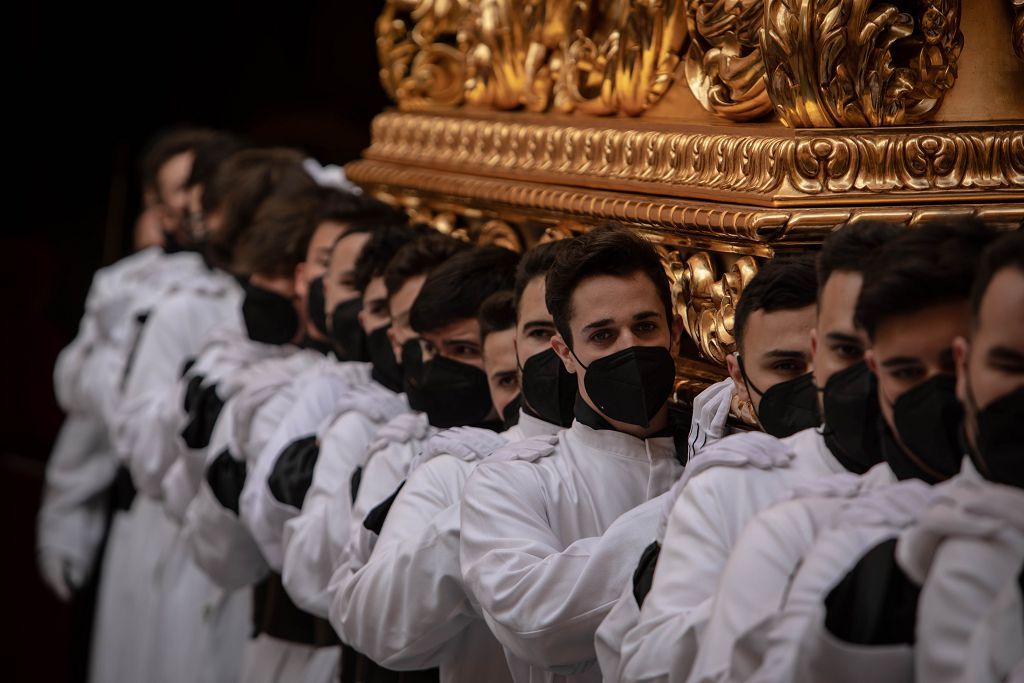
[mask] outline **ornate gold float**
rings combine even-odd
[[[468,239],[518,248],[615,220],[645,233],[661,246],[688,337],[678,362],[680,394],[690,394],[723,375],[724,357],[732,350],[734,306],[763,259],[815,248],[827,232],[847,223],[875,219],[909,225],[951,213],[979,216],[1015,229],[1024,225],[1024,0],[397,0],[388,0],[376,26],[381,81],[397,106],[374,119],[371,146],[347,170],[350,178],[421,220]]]

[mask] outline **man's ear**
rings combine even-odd
[[[740,371],[739,362],[735,354],[731,353],[726,358],[727,370],[734,383],[736,396],[741,403],[751,402],[751,400],[748,389]]]
[[[567,371],[571,374],[576,374],[577,370],[577,363],[567,344],[564,341],[560,334],[556,334],[551,337],[551,344],[556,354],[562,361]]]
[[[864,357],[866,363],[870,371],[877,376],[878,372],[877,360],[874,353],[873,349],[869,348],[870,349],[865,350]]]
[[[305,300],[308,295],[309,284],[306,279],[306,262],[300,262],[295,267],[294,273],[295,287],[295,293],[300,299]]]
[[[810,331],[810,342],[812,362],[816,360],[818,348],[818,332],[816,327],[812,327]]]
[[[684,332],[683,318],[677,314],[672,317],[671,332],[671,340],[670,349],[673,356],[677,356],[679,352],[681,337]]]
[[[953,349],[956,368],[956,394],[959,401],[966,406],[969,402],[968,389],[967,366],[968,357],[970,349],[970,342],[962,336],[958,336],[953,341]]]

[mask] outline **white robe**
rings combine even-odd
[[[476,466],[504,444],[556,432],[561,428],[521,413],[518,425],[500,435],[481,429],[457,428],[440,433],[426,444],[422,457],[429,458],[414,468],[392,506],[367,564],[348,577],[335,593],[332,623],[342,640],[381,665],[391,670],[414,670],[439,667],[441,680],[450,683],[461,681],[511,681],[503,650],[490,632],[463,586],[459,559],[460,497],[466,479]]]
[[[743,528],[757,513],[786,498],[794,487],[820,477],[846,471],[828,450],[818,429],[807,429],[781,441],[761,432],[734,435],[715,443],[689,462],[670,514],[652,584],[635,626],[623,636],[618,671],[605,671],[609,678],[630,681],[686,680],[695,658],[710,612],[711,603],[720,575]]]
[[[277,500],[270,491],[267,480],[281,452],[296,439],[317,434],[327,427],[335,416],[339,403],[353,388],[369,381],[369,363],[335,362],[334,372],[324,373],[315,378],[303,377],[291,407],[255,460],[250,462],[240,502],[240,516],[273,571],[280,573],[283,567],[283,556],[281,538],[285,522],[298,514],[298,509]]]
[[[357,396],[352,396],[351,409],[341,412],[323,434],[312,481],[299,514],[286,522],[282,535],[283,559],[282,581],[291,598],[298,606],[314,615],[327,619],[330,603],[328,587],[337,562],[337,550],[345,545],[351,521],[351,481],[356,470],[365,466],[369,448],[385,421],[410,411],[404,396],[394,394],[375,382],[368,382]],[[342,504],[333,506],[335,499]]]
[[[119,625],[114,671],[126,665],[138,681],[138,671],[129,662],[139,660],[145,679],[157,681],[194,680],[221,680],[236,674],[249,610],[248,601],[228,598],[201,573],[185,552],[178,526],[167,519],[158,503],[147,496],[160,497],[160,480],[148,479],[150,459],[171,446],[159,438],[161,421],[170,419],[177,381],[186,360],[197,353],[209,332],[221,321],[234,319],[241,326],[240,309],[241,292],[236,282],[225,274],[211,272],[162,299],[152,311],[138,340],[124,392],[115,411],[112,429],[115,447],[138,481],[139,492],[131,511],[117,519],[118,526],[128,527],[109,548],[110,555],[122,558],[117,570],[105,578],[98,618],[102,635],[105,622]],[[99,663],[92,671],[99,680],[122,680],[116,675],[108,676]]]
[[[614,539],[602,536],[617,518],[669,489],[682,472],[671,438],[640,439],[612,430],[596,430],[574,421],[572,427],[559,433],[557,445],[529,453],[536,439],[510,445],[473,471],[463,492],[460,560],[465,586],[507,654],[515,681],[600,680],[594,649],[594,632],[616,599],[647,539],[630,535]]]

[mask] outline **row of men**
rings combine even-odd
[[[225,135],[187,130],[157,142],[144,165],[165,245],[141,251],[96,275],[79,335],[57,363],[57,392],[69,414],[48,471],[48,496],[40,515],[40,565],[53,589],[68,596],[91,571],[104,526],[102,494],[116,478],[122,493],[103,561],[91,677],[100,681],[290,680],[610,681],[999,680],[1024,675],[1021,569],[1024,562],[1024,233],[1001,234],[982,223],[954,218],[910,230],[866,222],[833,232],[818,255],[769,261],[746,287],[735,312],[736,352],[728,358],[729,377],[683,406],[672,399],[682,326],[659,253],[632,231],[610,225],[517,254],[495,246],[474,246],[418,226],[339,185],[344,179],[286,150],[241,150]]]

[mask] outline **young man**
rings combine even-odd
[[[575,404],[575,422],[551,444],[551,437],[527,440],[501,449],[472,473],[462,494],[460,560],[465,588],[505,650],[515,680],[552,676],[551,670],[580,673],[592,658],[594,628],[589,584],[600,580],[614,563],[589,572],[589,551],[615,518],[668,489],[683,469],[675,456],[667,406],[674,382],[674,358],[682,323],[672,313],[668,282],[655,249],[645,240],[620,227],[606,226],[569,241],[547,275],[545,299],[558,331],[550,343],[568,372],[576,375],[579,397]]]
[[[899,378],[908,377],[917,384],[898,393],[942,391],[943,401],[920,400],[930,412],[948,404],[950,350],[957,356],[957,392],[965,411],[966,457],[959,472],[946,483],[929,489],[912,480],[875,495],[873,518],[858,524],[849,523],[823,533],[805,559],[811,565],[792,580],[796,601],[788,600],[777,628],[779,645],[767,654],[763,670],[775,672],[787,650],[793,667],[823,676],[843,671],[887,671],[890,680],[1003,680],[1020,659],[1005,647],[1019,632],[1019,604],[1010,628],[993,633],[986,612],[1003,609],[996,600],[1009,584],[1017,582],[1024,553],[1024,497],[1021,478],[1012,474],[1021,450],[1020,397],[1024,383],[1024,319],[1008,312],[1024,310],[1024,239],[1019,232],[991,245],[979,265],[968,310],[965,268],[956,268],[957,258],[977,260],[978,249],[965,249],[962,243],[933,259],[910,258],[910,270],[921,270],[925,262],[960,282],[956,289],[923,280],[909,295],[926,304],[907,317],[902,329],[896,329],[877,299],[862,306],[867,325],[875,320],[876,349],[882,376],[899,361]],[[922,459],[911,471],[899,456],[895,463],[920,479],[942,471],[948,451],[946,442],[921,447],[916,427],[901,414],[901,397],[887,424],[902,445],[901,455]],[[974,241],[986,233],[979,225],[958,226]],[[824,629],[806,618],[809,608],[824,618]],[[910,484],[920,487],[915,506],[908,506]],[[932,417],[932,426],[944,421]]]
[[[754,515],[786,497],[794,487],[815,478],[848,471],[862,473],[871,465],[870,455],[866,461],[831,452],[818,429],[808,429],[779,442],[762,435],[733,436],[713,446],[691,464],[669,517],[663,547],[654,574],[651,590],[641,609],[639,621],[622,639],[619,676],[626,680],[642,680],[670,674],[681,678],[688,675],[698,653],[711,606],[711,601],[721,572],[743,527]],[[853,339],[852,297],[836,296],[852,283],[838,278],[830,286],[818,339],[839,341]],[[866,236],[865,244],[856,251],[861,255],[860,271],[866,268],[871,251],[889,236],[868,226],[864,233],[835,237],[840,243],[848,238],[853,246]],[[848,250],[847,245],[830,244],[828,260]],[[837,370],[841,365],[828,348],[816,347],[819,352],[828,352],[828,365]],[[891,471],[883,467],[876,473],[880,483],[893,480]],[[855,348],[843,350],[851,366],[858,360]],[[827,383],[831,377],[822,369],[816,381]],[[764,416],[765,401],[757,405],[758,415]],[[837,269],[857,272],[857,265]],[[845,321],[842,314],[845,299]],[[859,409],[863,413],[863,397]]]
[[[150,313],[131,355],[122,393],[112,414],[111,434],[118,453],[130,468],[144,467],[151,448],[151,426],[175,392],[182,367],[200,349],[209,330],[226,318],[237,318],[242,293],[233,277],[226,273],[211,270],[161,299]],[[161,560],[160,549],[173,544],[177,528],[167,520],[156,501],[138,495],[128,516],[138,521],[136,541],[108,550],[124,564],[126,593],[107,606],[101,605],[99,618],[125,623],[127,630],[119,647],[128,643],[141,658],[121,658],[114,666],[142,661],[145,671],[165,670],[173,678],[184,662],[166,657],[156,642],[166,637],[158,633],[166,626],[171,632],[193,634],[205,642],[189,617],[185,621],[157,618],[153,615],[169,615],[168,607],[188,612],[198,595],[157,604],[163,599],[153,590],[152,579]],[[249,226],[258,207],[269,195],[309,191],[315,186],[301,168],[301,155],[279,150],[239,152],[222,166],[203,198],[215,203],[218,246],[214,256],[229,264],[232,245]],[[126,676],[133,679],[145,674],[133,671]],[[216,670],[216,663],[210,663],[209,670]]]
[[[465,480],[475,467],[502,444],[556,432],[567,417],[565,407],[576,394],[561,363],[553,364],[534,357],[551,351],[549,340],[556,330],[544,300],[546,274],[564,243],[542,244],[524,255],[517,270],[515,293],[498,293],[484,302],[480,312],[483,358],[495,411],[509,416],[519,384],[516,367],[529,367],[529,398],[524,397],[517,425],[497,436],[465,427],[442,432],[427,443],[389,512],[369,561],[343,584],[334,602],[331,621],[344,641],[390,669],[405,670],[438,667],[442,681],[507,680],[510,674],[502,651],[464,590],[459,562],[459,501]],[[409,599],[404,587],[417,585],[417,599]]]
[[[364,464],[367,451],[382,425],[397,414],[410,412],[402,393],[401,370],[393,354],[387,333],[391,325],[386,274],[391,278],[391,289],[397,291],[411,278],[418,277],[434,263],[442,261],[455,245],[437,234],[415,245],[422,232],[411,228],[380,228],[364,248],[356,267],[355,285],[363,291],[363,306],[359,319],[366,335],[368,355],[372,358],[372,382],[365,385],[318,438],[320,456],[315,458],[315,467],[290,468],[302,485],[288,487],[297,494],[291,504],[301,508],[301,513],[286,523],[282,536],[284,555],[282,578],[285,588],[298,606],[314,615],[326,618],[329,604],[327,587],[335,565],[337,547],[343,547],[348,529],[352,477]],[[347,504],[328,514],[337,499],[346,499]],[[398,402],[398,410],[383,410],[394,401]],[[435,255],[429,252],[428,245],[441,248]],[[388,268],[393,259],[395,268]],[[285,464],[279,461],[277,469]]]
[[[54,370],[55,394],[68,415],[47,465],[47,483],[38,517],[37,552],[44,579],[59,597],[66,601],[96,567],[100,545],[108,523],[107,495],[118,466],[107,437],[102,406],[111,403],[130,345],[135,314],[150,307],[152,299],[171,277],[185,279],[201,265],[194,256],[180,255],[172,257],[158,246],[138,245],[138,252],[98,271],[89,292],[78,335],[61,353]],[[196,130],[184,130],[160,136],[151,146],[143,166],[144,202],[158,212],[160,204],[173,202],[171,189],[180,166],[196,157],[196,148],[213,139],[230,138],[226,135]]]

